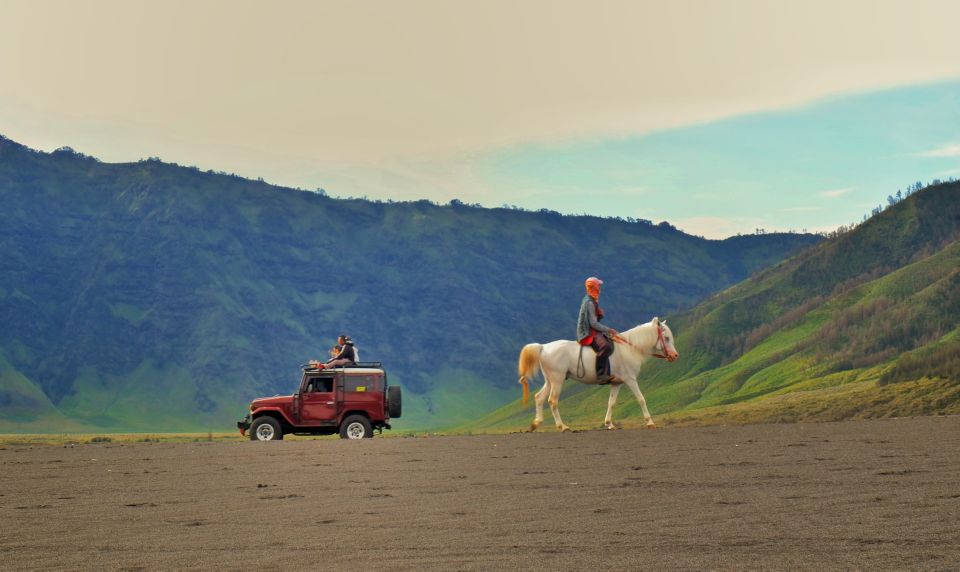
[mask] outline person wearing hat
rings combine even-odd
[[[598,303],[602,281],[596,277],[591,277],[585,280],[586,294],[582,301],[577,324],[577,340],[580,345],[592,347],[596,353],[596,372],[598,384],[621,383],[621,380],[610,374],[609,358],[615,349],[610,339],[616,340],[620,339],[617,331],[600,323],[604,314]]]

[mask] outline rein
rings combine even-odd
[[[666,355],[666,344],[663,335],[663,330],[662,326],[658,324],[657,329],[657,341],[653,350],[657,350],[659,345],[659,351],[662,353],[651,353],[650,356],[670,361],[670,358]],[[625,338],[622,338],[628,347],[639,349],[631,342]],[[582,354],[581,359],[582,361]]]
[[[580,346],[579,351],[579,357],[577,369],[577,379],[584,379],[586,371],[583,360],[583,356],[584,346]]]

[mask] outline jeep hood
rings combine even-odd
[[[264,407],[276,407],[291,403],[293,398],[291,394],[286,396],[276,396],[265,398],[259,398],[252,401],[251,405],[251,409],[256,409]]]

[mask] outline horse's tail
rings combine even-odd
[[[523,403],[525,407],[528,403],[529,399],[529,382],[537,373],[541,369],[540,356],[543,346],[538,343],[526,344],[520,353],[518,364],[519,383],[523,386]]]

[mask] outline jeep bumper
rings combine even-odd
[[[239,428],[241,436],[245,436],[246,432],[250,427],[251,423],[249,412],[243,419],[237,422],[237,427]]]

